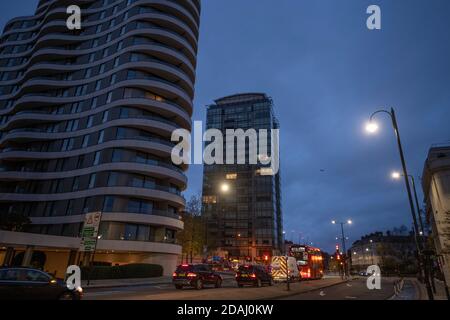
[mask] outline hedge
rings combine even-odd
[[[163,272],[163,267],[159,265],[151,264],[127,264],[129,265],[115,266],[93,266],[92,268],[88,267],[82,267],[81,270],[83,280],[92,279],[90,280],[111,279],[143,278],[158,277],[162,276]]]

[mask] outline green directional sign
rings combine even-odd
[[[82,252],[91,252],[95,251],[96,246],[98,237],[98,232],[101,220],[101,212],[95,212],[86,214],[84,223],[81,235],[80,250]]]

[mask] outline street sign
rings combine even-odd
[[[84,223],[81,236],[80,249],[81,252],[91,252],[95,251],[100,223],[101,221],[101,212],[94,212],[86,214]]]

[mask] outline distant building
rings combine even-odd
[[[369,265],[379,265],[383,273],[395,273],[399,272],[409,274],[416,273],[415,257],[416,251],[414,236],[413,232],[399,233],[394,233],[388,230],[385,234],[382,232],[376,232],[362,237],[361,239],[354,242],[349,252],[351,256],[351,270],[356,271],[361,271],[366,270]]]
[[[450,283],[450,144],[435,146],[430,149],[425,164],[422,176],[422,183],[427,209],[427,220],[431,227],[431,235],[434,240],[435,247],[446,282],[449,287]]]
[[[253,259],[266,259],[274,254],[278,254],[284,249],[281,204],[280,173],[264,175],[262,170],[267,170],[266,166],[259,164],[250,164],[245,164],[232,165],[222,164],[205,165],[203,181],[203,215],[207,222],[207,248],[210,254],[224,253],[228,258],[243,259],[249,257]],[[216,100],[214,104],[209,106],[207,112],[207,129],[218,129],[225,133],[226,129],[253,129],[257,130],[268,129],[268,139],[270,139],[270,130],[280,128],[274,113],[272,100],[264,94],[258,93],[249,93],[233,95]],[[248,140],[245,147],[246,154],[250,153]],[[225,185],[226,191],[220,189]]]

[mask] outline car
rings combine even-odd
[[[268,272],[266,267],[259,265],[244,265],[239,267],[235,277],[238,285],[241,289],[244,285],[250,285],[258,287],[262,287],[263,284],[267,284],[272,287],[273,281],[271,274]]]
[[[82,297],[82,288],[77,288],[71,291],[62,279],[58,279],[49,274],[38,269],[19,267],[8,267],[6,268],[0,268],[0,300],[80,300]]]
[[[198,290],[203,289],[205,285],[212,285],[216,288],[221,288],[223,280],[220,274],[214,272],[210,266],[206,264],[185,264],[178,266],[173,275],[173,283],[176,289],[181,289],[184,287],[192,287]]]

